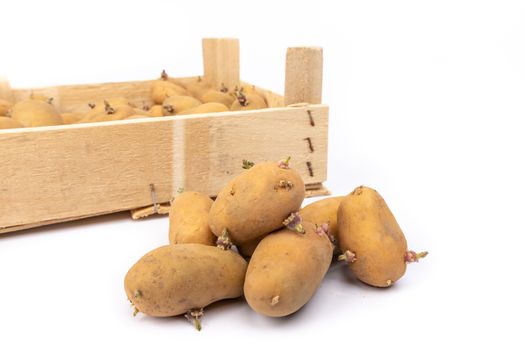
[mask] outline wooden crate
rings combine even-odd
[[[323,184],[327,175],[328,106],[321,104],[322,66],[322,48],[288,48],[286,63],[285,96],[262,89],[270,108],[251,111],[242,111],[141,119],[31,128],[0,130],[0,233],[122,211],[131,210],[136,218],[156,212],[166,212],[169,202],[181,189],[199,191],[213,196],[233,177],[241,172],[243,159],[259,162],[292,156],[291,163],[304,177],[308,195],[327,194]],[[87,108],[87,102],[121,95],[139,104],[149,99],[150,81],[61,86],[38,89],[11,89],[5,78],[0,83],[0,97],[14,102],[26,98],[32,93],[40,93],[54,98],[54,103],[60,111],[81,111]],[[239,77],[239,44],[237,39],[203,39],[204,79],[217,87],[223,84],[230,88],[244,84]]]

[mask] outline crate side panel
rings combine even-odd
[[[2,151],[2,165],[0,172],[0,227],[10,226],[77,216],[82,216],[137,207],[138,202],[147,205],[152,203],[149,184],[154,183],[159,201],[168,201],[171,195],[172,175],[172,151],[173,133],[172,122],[168,121],[164,123],[119,123],[94,125],[85,125],[78,127],[48,128],[42,131],[31,130],[8,133],[0,133],[0,143]]]
[[[254,162],[273,161],[291,156],[291,165],[299,171],[306,183],[320,183],[326,180],[327,164],[328,107],[323,105],[314,105],[298,108],[276,108],[236,113],[214,119],[212,123],[206,123],[197,119],[186,120],[185,157],[185,189],[196,190],[212,195],[217,194],[222,187],[236,175],[243,171],[242,166],[243,158]],[[311,120],[315,121],[315,126],[311,126]]]

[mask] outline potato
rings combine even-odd
[[[287,161],[278,162],[267,162],[258,164],[245,171],[229,182],[227,186],[220,191],[210,210],[210,228],[215,235],[220,236],[227,230],[227,234],[235,244],[241,244],[283,227],[283,221],[288,217],[290,213],[299,210],[305,195],[305,185],[298,172],[288,167]]]
[[[183,111],[179,113],[176,114],[179,115],[187,115],[194,114],[209,113],[222,112],[229,111],[229,108],[224,105],[225,104],[214,102],[210,102],[208,103],[204,103],[196,107],[189,109]]]
[[[120,120],[125,119],[131,116],[136,115],[135,109],[131,106],[127,104],[121,104],[114,106],[107,102],[109,101],[104,101],[105,106],[104,110],[94,115],[95,116],[88,115],[87,120],[90,122],[96,122],[109,121]]]
[[[61,113],[60,115],[65,124],[74,124],[80,122],[82,118],[83,120],[84,115],[80,114],[81,113],[67,112],[63,112],[65,113]]]
[[[36,100],[45,102],[51,104],[53,103],[53,97],[49,97],[45,95],[31,92],[30,97],[31,100]]]
[[[240,91],[244,92],[242,93],[252,94],[256,94],[260,96],[265,102],[267,104],[266,98],[263,92],[259,89],[254,86],[256,85],[243,85]],[[238,91],[238,90],[239,89],[235,90]]]
[[[199,76],[195,81],[187,83],[186,85],[186,89],[188,93],[189,93],[193,96],[199,99],[207,92],[211,89],[211,86],[207,83],[203,81]]]
[[[134,108],[134,114],[138,116],[150,116],[148,111],[150,110],[148,109],[138,108]]]
[[[274,317],[282,317],[296,312],[312,298],[329,268],[332,258],[333,247],[326,233],[317,230],[315,225],[307,222],[302,222],[304,233],[300,233],[285,229],[268,235],[260,242],[252,256],[248,266],[244,288],[245,298],[252,309],[264,315]]]
[[[164,116],[163,112],[163,108],[162,105],[153,105],[148,111],[149,115],[153,117],[160,117]]]
[[[126,106],[124,110],[130,110],[126,107],[130,107],[134,108],[134,105],[127,99],[123,97],[113,97],[115,98],[110,98],[93,102],[88,104],[91,109],[86,114],[82,120],[86,120],[90,121],[95,118],[100,119],[104,119],[104,114],[112,114],[107,111],[112,109],[116,109],[122,106]],[[109,120],[114,120],[109,118],[105,118]]]
[[[9,117],[0,116],[0,129],[23,128],[22,127],[24,126],[22,124],[15,120]]]
[[[252,110],[265,108],[267,107],[266,103],[262,97],[257,94],[239,92],[235,101],[231,106],[231,111],[242,110]]]
[[[150,93],[151,98],[155,104],[162,104],[168,97],[180,95],[181,96],[187,96],[188,94],[185,89],[171,82],[167,81],[155,81],[152,85]]]
[[[181,193],[171,204],[169,215],[169,240],[170,244],[198,243],[206,245],[214,246],[217,238],[211,231],[209,227],[209,212],[213,202],[209,196],[196,192],[189,191]]]
[[[12,105],[9,101],[2,99],[0,99],[0,116],[7,116],[12,106]]]
[[[152,116],[146,115],[139,115],[136,114],[132,115],[128,117],[121,119],[123,120],[140,119],[150,118]]]
[[[15,103],[11,110],[11,117],[26,127],[34,127],[52,125],[59,125],[63,124],[63,121],[56,109],[51,104],[38,100],[26,100]]]
[[[176,244],[163,246],[148,253],[132,266],[125,278],[124,286],[128,298],[138,311],[150,316],[165,317],[180,315],[190,310],[204,307],[218,300],[240,297],[243,293],[243,286],[247,265],[246,261],[238,254],[232,251],[199,244]]]
[[[241,244],[236,245],[239,252],[243,257],[248,258],[252,256],[254,252],[258,245],[266,235],[261,236],[254,239]]]
[[[199,100],[204,103],[215,102],[220,103],[226,106],[231,106],[235,100],[235,97],[230,94],[215,90],[208,90],[208,91],[204,93],[200,96]]]
[[[202,103],[195,98],[190,96],[181,96],[175,95],[167,98],[166,99],[163,104],[163,112],[165,116],[175,115],[185,110],[193,108],[198,106]]]
[[[340,259],[348,261],[349,267],[356,277],[361,281],[374,287],[389,287],[404,275],[407,262],[416,261],[420,258],[425,256],[426,252],[418,254],[407,250],[407,243],[404,235],[396,220],[381,195],[375,190],[361,185],[342,200],[337,215],[338,222],[339,242],[340,249],[344,252]]]
[[[169,80],[169,78],[165,71],[163,71],[160,79],[153,82],[150,89],[150,96],[155,104],[162,104],[165,100],[168,97],[176,95],[188,95],[185,88]]]
[[[337,216],[338,209],[341,202],[344,197],[341,196],[324,199],[314,202],[302,208],[299,212],[302,220],[319,225],[324,224],[328,224],[328,235],[333,238],[336,242],[338,241]]]
[[[106,107],[106,103],[116,108],[116,107],[124,105],[135,107],[127,98],[121,97],[114,97],[96,101],[89,104],[89,105],[93,111],[97,112],[101,112],[105,111]]]

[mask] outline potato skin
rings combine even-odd
[[[381,287],[388,287],[404,275],[406,269],[405,254],[407,250],[407,243],[403,233],[396,220],[384,200],[378,192],[371,188],[360,186],[342,200],[338,213],[339,248],[344,252],[348,250],[355,254],[356,260],[349,263],[349,267],[356,277],[361,281],[372,286]]]
[[[153,117],[160,117],[164,116],[163,112],[163,108],[162,105],[153,105],[148,111],[149,115]]]
[[[280,168],[277,162],[264,162],[256,165],[239,175],[220,191],[210,210],[210,227],[215,236],[220,236],[223,230],[227,229],[234,244],[241,244],[283,227],[282,223],[291,213],[299,210],[305,195],[305,187],[301,175],[291,168],[286,169]],[[281,187],[281,181],[291,184],[291,188]]]
[[[33,127],[53,125],[62,125],[63,121],[59,114],[51,104],[38,100],[25,100],[17,103],[11,108],[11,117],[26,127]]]
[[[235,252],[222,250],[216,247],[207,246],[198,244],[179,244],[162,246],[144,255],[127,273],[124,284],[127,297],[139,311],[149,316],[164,317],[180,315],[193,308],[201,308],[219,300],[240,297],[243,292],[243,285],[247,264],[245,260]]]
[[[204,103],[190,109],[187,109],[179,113],[176,114],[179,115],[188,115],[192,114],[211,113],[230,111],[228,107],[221,103],[215,102],[207,102],[209,103]]]
[[[251,258],[246,275],[244,287],[245,298],[252,309],[264,315],[274,317],[282,317],[296,312],[312,298],[329,268],[332,258],[333,246],[325,233],[318,234],[314,224],[303,222],[305,233],[303,234],[286,229],[268,235],[260,242]]]
[[[66,124],[74,124],[79,122],[83,117],[81,114],[72,112],[64,112],[66,113],[61,113],[60,115],[65,125]]]
[[[320,225],[320,224],[327,223],[329,227],[328,233],[333,236],[336,241],[338,241],[337,216],[339,206],[344,196],[338,196],[320,200],[312,203],[302,208],[299,212],[302,220]]]
[[[182,96],[175,95],[168,97],[164,100],[163,107],[163,112],[165,116],[175,115],[185,110],[193,108],[201,105],[201,102],[195,98],[188,96]]]
[[[0,116],[0,129],[6,129],[19,128],[23,128],[24,126],[17,121],[13,119],[8,117]]]
[[[201,95],[199,99],[204,103],[215,102],[220,103],[226,106],[230,106],[234,103],[235,97],[230,94],[215,90],[209,90]]]
[[[170,81],[164,80],[158,80],[153,82],[150,91],[150,96],[155,104],[162,104],[165,100],[168,97],[176,95],[187,95],[186,90],[182,87]]]
[[[263,98],[258,94],[252,93],[244,93],[247,103],[244,105],[241,104],[238,98],[234,101],[230,108],[232,111],[245,110],[253,110],[267,108],[267,105]]]
[[[6,116],[11,108],[12,106],[12,105],[9,101],[2,99],[0,99],[0,116]]]
[[[169,240],[170,244],[196,243],[207,245],[214,246],[217,238],[211,231],[209,227],[209,212],[213,202],[209,196],[196,192],[189,191],[183,193],[174,200],[171,205],[169,215]]]
[[[237,248],[239,252],[243,257],[248,258],[252,256],[255,250],[260,242],[267,235],[263,235],[252,240],[237,245]]]

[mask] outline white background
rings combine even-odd
[[[312,301],[296,315],[282,319],[269,319],[252,312],[242,300],[221,303],[208,308],[199,334],[183,318],[153,319],[141,315],[133,318],[122,286],[127,269],[144,253],[167,242],[167,217],[132,222],[126,213],[0,236],[0,349],[82,349],[111,346],[115,348],[144,349],[212,346],[234,348],[303,347],[311,344],[325,349],[481,347],[523,348],[524,282],[524,211],[525,26],[525,1],[330,1],[197,2],[153,1],[117,3],[87,1],[81,4],[49,1],[2,3],[0,11],[0,74],[7,74],[15,87],[155,78],[162,67],[175,77],[201,74],[201,37],[228,36],[241,39],[241,76],[246,80],[282,93],[286,46],[315,45],[324,47],[324,102],[330,105],[329,174],[327,185],[336,195],[346,194],[361,183],[374,187],[382,193],[403,228],[412,249],[431,251],[426,260],[410,266],[404,278],[387,291],[367,287],[348,276],[341,265],[334,265]]]

